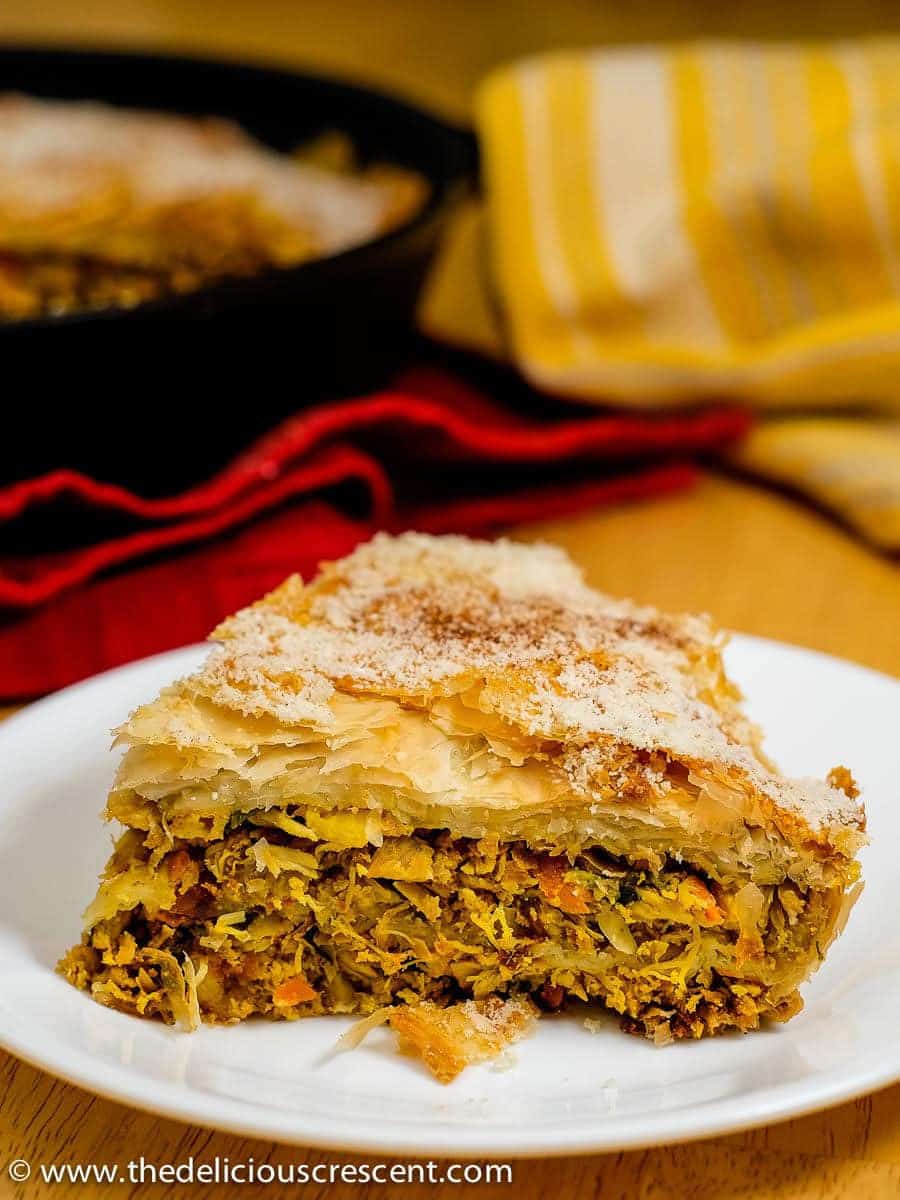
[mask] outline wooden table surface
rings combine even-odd
[[[890,0],[871,0],[721,5],[718,0],[620,5],[599,0],[557,0],[543,4],[510,0],[218,0],[4,0],[0,10],[0,40],[55,40],[137,44],[279,58],[393,85],[456,117],[465,117],[470,86],[495,61],[545,46],[604,39],[616,41],[700,33],[749,34],[828,32],[900,27],[900,9]],[[539,536],[562,543],[586,568],[590,581],[606,589],[674,609],[705,608],[727,627],[797,642],[900,675],[900,571],[820,516],[781,496],[711,474],[692,493],[514,531],[524,538]],[[526,1200],[546,1195],[580,1198],[757,1197],[761,1200],[833,1200],[900,1196],[900,1085],[803,1120],[683,1147],[514,1165],[515,1192]],[[125,1162],[140,1155],[158,1163],[219,1156],[277,1162],[344,1161],[342,1156],[256,1142],[146,1115],[94,1097],[0,1053],[0,1198],[119,1195],[222,1196],[225,1189],[72,1185],[12,1184],[5,1167],[16,1158],[38,1162]],[[509,1188],[444,1187],[427,1194],[497,1194]],[[366,1195],[425,1194],[421,1188],[372,1187]],[[280,1189],[243,1186],[241,1197],[277,1195]],[[361,1193],[351,1185],[327,1188],[334,1200]]]

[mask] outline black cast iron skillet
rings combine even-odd
[[[123,310],[110,309],[0,325],[0,362],[4,378],[0,415],[0,482],[65,464],[154,492],[167,491],[217,465],[276,419],[319,399],[363,391],[381,384],[409,351],[414,302],[453,198],[474,171],[476,155],[472,136],[397,98],[339,81],[255,65],[148,54],[13,48],[0,50],[0,90],[62,99],[98,99],[112,104],[231,118],[268,146],[287,151],[327,130],[348,133],[363,161],[396,163],[420,173],[431,187],[427,204],[406,223],[383,236],[335,256]]]

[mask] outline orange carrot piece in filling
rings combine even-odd
[[[297,976],[278,986],[273,993],[274,1004],[281,1006],[290,1006],[316,999],[318,994],[307,982],[302,976]]]

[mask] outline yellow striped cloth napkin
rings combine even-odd
[[[854,407],[900,413],[900,40],[879,38],[818,44],[695,44],[549,54],[500,69],[482,85],[475,101],[487,207],[487,238],[480,212],[463,213],[422,307],[424,327],[439,337],[512,358],[526,378],[546,391],[587,401],[659,408],[723,399],[777,411]],[[872,484],[861,484],[863,516],[857,511],[851,473],[820,462],[843,452],[832,425],[823,439],[814,418],[795,430],[782,421],[751,458],[757,470],[768,455],[794,464],[794,485],[809,490],[878,542],[900,546],[900,442],[893,422],[880,421],[866,434],[887,437],[878,456],[878,497],[886,518],[872,521]],[[802,463],[816,459],[819,488],[807,487]],[[808,456],[798,453],[796,433],[817,443]],[[790,437],[790,453],[774,454],[779,436]],[[840,488],[819,486],[841,475]]]

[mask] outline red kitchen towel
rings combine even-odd
[[[58,515],[75,535],[64,548],[0,552],[0,698],[23,699],[50,691],[106,668],[203,637],[222,616],[259,596],[294,570],[308,577],[322,559],[338,557],[379,528],[483,533],[507,524],[643,496],[688,485],[694,476],[688,456],[717,448],[740,435],[749,424],[745,413],[722,408],[665,417],[596,414],[539,420],[508,410],[447,375],[430,369],[407,373],[387,392],[307,409],[279,425],[212,478],[177,495],[154,499],[65,470],[0,488],[0,537],[39,515]]]

